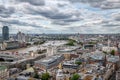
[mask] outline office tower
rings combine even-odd
[[[3,40],[9,40],[9,30],[8,26],[3,26],[2,31],[2,36]]]
[[[20,32],[18,32],[17,35],[17,40],[21,42],[25,42],[26,41],[26,37],[24,33]]]

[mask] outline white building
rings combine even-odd
[[[57,53],[57,47],[55,46],[48,46],[47,49],[47,56],[51,56]]]
[[[111,52],[113,50],[117,51],[118,50],[117,47],[102,47],[102,51],[109,52]]]
[[[47,42],[41,46],[44,47],[48,50],[47,51],[46,56],[51,56],[55,54],[57,54],[58,48],[63,45],[67,43],[66,41],[49,41]]]
[[[65,78],[65,77],[62,70],[60,69],[58,69],[56,77],[56,80],[64,80]]]

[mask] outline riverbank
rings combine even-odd
[[[1,51],[0,52],[5,53],[15,52],[22,53],[28,53],[30,51],[35,51],[40,48],[38,47],[40,46],[33,45],[31,46],[30,46],[22,48],[14,49]]]

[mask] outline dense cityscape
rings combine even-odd
[[[0,80],[120,80],[120,0],[0,0]]]
[[[120,57],[119,59],[120,53],[120,42],[119,44],[120,38],[120,34],[68,34],[25,34],[19,31],[17,34],[11,35],[9,33],[9,27],[7,26],[3,26],[2,31],[1,41],[0,48],[0,65],[1,63],[0,70],[0,78],[3,80],[119,80],[120,78],[120,69],[119,71],[120,65]]]

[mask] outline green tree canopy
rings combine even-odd
[[[35,72],[34,77],[35,78],[39,79],[40,78],[38,73]]]
[[[113,50],[109,53],[112,55],[115,55],[115,50]]]
[[[75,64],[81,65],[82,63],[83,62],[77,61],[76,60]]]
[[[104,50],[103,53],[107,54],[106,50],[105,52]]]
[[[72,46],[76,46],[73,44],[77,42],[76,41],[71,39],[69,39],[67,44],[65,45]]]
[[[42,80],[49,80],[50,76],[49,73],[43,73],[41,79]]]
[[[73,75],[70,80],[79,80],[80,76],[79,74],[73,74]]]

